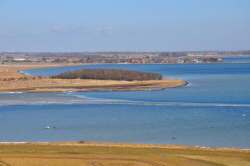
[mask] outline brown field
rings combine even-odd
[[[205,148],[199,147],[168,146],[125,144],[113,144],[83,143],[41,143],[37,144],[33,143],[27,143],[23,144],[0,144],[0,166],[250,166],[250,150],[228,149]]]
[[[77,64],[69,64],[71,63],[63,64],[65,63],[59,64],[39,64],[27,63],[24,63],[20,64],[14,64],[4,65],[0,65],[0,80],[2,79],[9,78],[13,78],[17,79],[25,76],[21,73],[17,71],[28,69],[42,68],[57,67],[66,66],[79,65]]]
[[[181,80],[173,79],[160,80],[138,81],[129,81],[107,80],[94,80],[72,79],[54,79],[46,77],[33,77],[24,75],[18,71],[20,70],[37,68],[52,67],[56,67],[60,66],[73,65],[71,64],[56,64],[50,65],[46,64],[42,65],[41,64],[37,65],[12,65],[0,66],[0,92],[13,92],[17,91],[28,92],[52,92],[75,91],[120,91],[143,90],[161,90],[167,88],[173,88],[181,86],[186,86],[187,82]]]

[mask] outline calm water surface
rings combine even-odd
[[[223,57],[223,61],[226,62],[248,62],[249,64],[250,60],[250,57]]]
[[[90,92],[86,93],[80,92],[56,93],[12,93],[0,94],[0,141],[77,141],[120,142],[151,143],[160,144],[176,144],[227,147],[235,147],[250,148],[250,64],[193,64],[171,65],[99,65],[85,66],[65,67],[53,69],[44,69],[25,71],[27,73],[34,75],[54,75],[61,72],[83,68],[113,68],[145,71],[162,73],[166,78],[177,78],[187,80],[190,84],[185,87],[170,89],[163,91],[131,92]],[[46,129],[48,125],[51,129]]]

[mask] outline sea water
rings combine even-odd
[[[232,63],[234,64],[190,64],[138,65],[97,65],[68,67],[23,71],[32,75],[55,75],[61,72],[85,68],[111,68],[135,70],[161,73],[166,78],[174,78],[183,79],[189,82],[188,86],[160,91],[111,92],[77,92],[55,93],[4,93],[0,94],[0,142],[12,141],[16,142],[35,141],[83,141],[106,142],[121,142],[163,144],[197,145],[202,146],[233,147],[250,148],[250,64]]]

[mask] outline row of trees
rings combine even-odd
[[[68,79],[89,79],[108,80],[124,80],[128,81],[139,80],[143,81],[144,80],[161,80],[162,78],[162,74],[143,72],[133,71],[127,70],[107,69],[81,69],[79,70],[68,72],[64,72],[56,76],[51,77],[53,78]]]

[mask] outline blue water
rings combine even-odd
[[[250,148],[250,64],[245,63],[241,64],[234,63],[232,64],[201,64],[157,65],[100,65],[68,67],[49,69],[44,69],[25,71],[24,72],[34,75],[55,75],[61,72],[83,68],[112,68],[136,70],[161,73],[167,78],[177,78],[187,80],[190,84],[185,87],[169,89],[162,91],[111,92],[85,92],[51,93],[24,93],[0,94],[0,141],[82,141],[109,142],[124,142],[162,144],[173,144],[206,146]],[[50,125],[50,129],[45,128]]]
[[[183,79],[189,82],[189,86],[161,91],[139,92],[102,92],[80,93],[75,93],[76,95],[86,97],[108,99],[114,99],[134,101],[159,102],[166,102],[211,103],[236,104],[250,104],[250,91],[249,87],[250,83],[250,64],[181,64],[147,65],[143,64],[135,65],[100,65],[84,66],[66,67],[54,69],[47,69],[26,71],[30,74],[35,75],[54,75],[69,70],[75,70],[81,68],[107,68],[126,69],[160,73],[167,78],[174,78]]]
[[[250,57],[223,57],[223,61],[226,62],[248,62],[249,64],[250,60]]]
[[[132,142],[143,143],[166,144],[203,145],[210,146],[218,146],[223,147],[227,146],[240,147],[249,147],[250,130],[250,115],[249,108],[241,107],[232,108],[216,107],[198,107],[152,106],[130,105],[104,105],[93,104],[89,105],[67,105],[33,106],[12,106],[2,107],[0,117],[1,123],[0,128],[1,132],[0,141],[78,141],[115,142]],[[45,129],[46,125],[56,126],[56,129]]]
[[[154,72],[161,73],[168,77],[179,76],[183,76],[187,78],[191,76],[201,75],[208,74],[228,74],[232,75],[239,74],[248,74],[250,73],[249,68],[249,64],[242,64],[238,63],[230,64],[220,64],[217,63],[213,64],[118,64],[96,65],[92,65],[76,66],[66,67],[50,68],[40,69],[28,70],[24,71],[25,73],[33,75],[48,76],[56,75],[62,72],[69,71],[77,70],[83,68],[105,68],[122,69],[137,70],[137,71]]]

